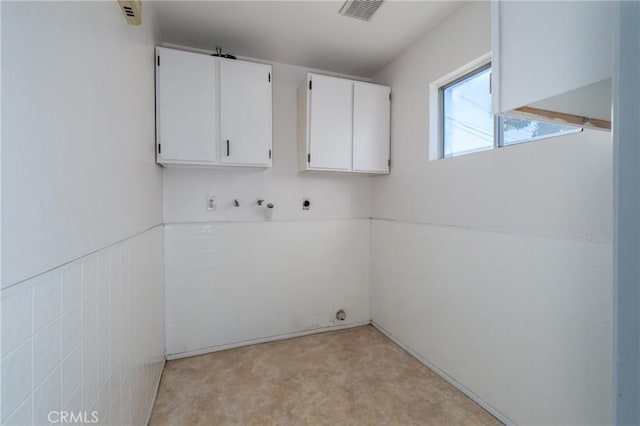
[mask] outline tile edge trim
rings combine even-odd
[[[20,285],[34,279],[51,272],[64,267],[79,260],[104,250],[115,246],[144,234],[158,227],[165,227],[165,223],[159,223],[152,226],[107,245],[83,254],[58,265],[10,284],[6,286],[0,286],[0,292],[2,292]]]
[[[166,358],[162,360],[160,371],[158,375],[156,386],[154,387],[154,391],[152,396],[150,405],[148,408],[146,417],[144,425],[149,425],[150,423],[153,412],[158,394],[162,378],[165,368],[166,362]]]

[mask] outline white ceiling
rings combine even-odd
[[[365,77],[371,77],[422,35],[429,31],[463,3],[455,1],[409,1],[387,0],[368,23],[338,14],[343,1],[321,1],[160,1],[155,4],[163,41],[196,48],[212,50],[217,46],[232,54],[297,65]]]

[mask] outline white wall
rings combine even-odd
[[[366,176],[297,172],[296,141],[297,88],[309,69],[275,63],[273,69],[273,168],[266,170],[216,170],[165,168],[163,177],[164,218],[166,225],[167,352],[171,356],[215,349],[243,341],[337,326],[333,320],[337,307],[346,307],[348,316],[345,324],[358,324],[369,321],[369,220],[371,209],[371,178]],[[268,221],[263,207],[255,205],[258,198],[276,205]],[[205,210],[205,200],[208,195],[216,196],[218,207],[216,211]],[[311,210],[302,211],[303,198],[311,199]],[[240,207],[233,207],[233,199],[239,199]]]
[[[501,230],[506,232],[592,238],[611,242],[612,235],[611,188],[612,147],[610,133],[589,131],[574,135],[438,161],[428,162],[429,84],[490,51],[490,9],[487,2],[474,2],[459,11],[401,55],[373,78],[377,81],[391,83],[393,92],[392,119],[392,172],[389,177],[374,177],[373,217],[412,221]]]
[[[145,4],[144,23],[141,27],[127,26],[116,2],[2,2],[2,10],[2,160],[2,257],[2,287],[8,286],[135,234],[161,222],[161,170],[154,163],[154,46],[157,36],[152,4]]]
[[[614,353],[615,365],[614,408],[613,425],[640,424],[640,270],[639,266],[640,250],[640,123],[640,82],[637,77],[640,73],[640,2],[620,2],[617,12],[614,88],[614,113],[615,203],[614,306],[615,318]]]
[[[1,121],[2,113],[2,103],[0,99],[0,288],[2,288],[2,228],[2,187],[1,183],[2,169],[2,119]],[[2,38],[1,24],[2,20],[2,7],[0,3],[0,82],[2,79],[2,56],[1,52]],[[1,310],[1,304],[0,307]]]
[[[161,225],[161,169],[154,164],[154,45],[157,38],[153,4],[144,3],[143,26],[128,27],[116,1],[102,2],[2,2],[2,287],[1,414],[1,424],[45,424],[50,410],[89,411],[97,410],[101,424],[143,424],[147,419],[164,360],[163,295],[163,231]]]
[[[444,160],[428,161],[428,84],[490,51],[490,3],[472,1],[403,53],[373,79],[392,85],[392,175],[374,178],[372,240],[372,317],[375,323],[516,423],[537,424],[608,423],[610,413],[611,363],[611,322],[612,154],[610,134],[593,131]]]

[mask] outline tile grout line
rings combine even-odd
[[[31,404],[31,421],[33,424],[35,417],[35,410],[34,405],[35,394],[34,383],[35,379],[34,377],[35,361],[34,353],[35,347],[34,343],[35,331],[34,332],[35,324],[35,286],[31,285],[31,290],[31,331],[30,335],[31,343],[31,382],[30,386],[29,393],[32,399]]]
[[[30,394],[28,395],[18,403],[17,407],[8,415],[7,416],[7,420],[8,420],[14,415],[15,415],[22,406],[32,395]],[[2,424],[5,424],[3,421]]]
[[[62,411],[64,407],[64,401],[63,386],[64,388],[62,369],[63,371],[63,343],[62,339],[63,333],[63,325],[62,318],[63,314],[62,309],[63,305],[62,305],[64,294],[64,289],[65,275],[65,271],[61,271],[60,276],[60,286],[58,318],[59,324],[58,336],[59,344],[59,373],[60,381],[59,385],[60,399],[59,398],[60,404],[59,410]],[[70,353],[68,356],[72,355]]]
[[[80,404],[82,410],[87,411],[85,406],[84,395],[84,362],[85,358],[84,347],[84,341],[85,337],[84,328],[84,312],[85,308],[84,304],[85,292],[85,285],[84,281],[85,277],[85,264],[83,261],[80,265],[80,302],[80,351],[80,378],[79,382]]]

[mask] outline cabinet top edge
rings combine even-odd
[[[332,75],[327,74],[323,74],[316,72],[307,72],[307,81],[311,80],[312,76],[317,76],[325,78],[329,78],[333,79],[351,81],[355,83],[367,84],[370,85],[381,86],[390,88],[392,86],[386,85],[388,84],[379,83],[371,81],[364,80],[360,80],[353,78],[349,78]]]
[[[267,62],[262,62],[255,60],[237,59],[221,58],[223,57],[213,56],[209,51],[192,50],[185,48],[178,48],[162,46],[155,46],[155,51],[157,53],[163,50],[168,51],[173,51],[210,57],[212,60],[222,62],[226,61],[227,62],[238,63],[236,62],[245,63],[266,66],[272,69],[273,67],[271,63]]]

